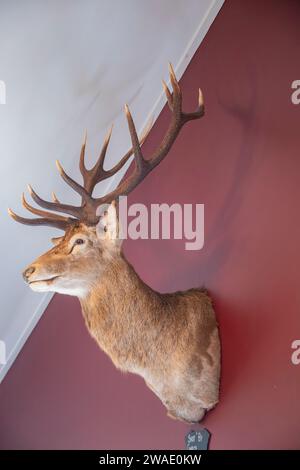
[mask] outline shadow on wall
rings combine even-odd
[[[221,268],[230,254],[232,242],[227,231],[234,226],[234,220],[240,209],[243,201],[244,192],[253,162],[255,149],[255,141],[252,136],[255,131],[255,114],[257,99],[257,90],[255,76],[248,78],[248,82],[246,87],[246,91],[239,101],[235,101],[233,97],[227,98],[223,96],[223,92],[217,91],[218,101],[221,108],[230,116],[238,121],[243,130],[243,136],[240,149],[231,180],[231,186],[228,190],[225,198],[215,217],[215,222],[211,228],[207,236],[210,241],[211,250],[204,254],[204,263],[207,282],[215,276],[217,270]]]
[[[253,136],[256,130],[255,118],[257,99],[257,89],[255,76],[249,73],[244,84],[244,93],[238,96],[238,100],[231,97],[225,97],[224,87],[217,89],[218,102],[220,106],[228,116],[238,121],[243,131],[240,149],[231,178],[231,185],[227,190],[226,195],[217,211],[215,219],[206,236],[209,241],[207,249],[202,252],[201,261],[201,278],[205,279],[205,283],[213,299],[218,320],[219,320],[222,345],[221,392],[220,403],[229,396],[237,381],[241,380],[242,372],[247,368],[247,364],[251,359],[252,352],[241,332],[253,328],[251,316],[244,315],[240,305],[231,300],[222,298],[210,287],[219,270],[221,270],[231,255],[235,242],[232,236],[235,224],[234,222],[243,204],[244,193],[254,161],[255,149],[255,140]],[[261,334],[257,336],[257,348],[263,341],[264,330],[256,322],[256,328]],[[191,276],[191,265],[187,265],[190,269],[180,273],[180,277]],[[199,266],[194,265],[192,272],[199,271]],[[230,367],[226,367],[227,357],[230,362]],[[196,258],[197,264],[200,258]],[[223,368],[225,363],[225,373]]]

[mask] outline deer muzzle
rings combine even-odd
[[[28,267],[24,270],[22,276],[23,274],[23,278],[28,284],[31,275],[34,273],[35,269],[35,267],[31,266],[29,267]]]
[[[42,272],[45,270],[41,269],[38,269],[38,267],[34,265],[31,265],[25,269],[23,273],[23,278],[27,284],[28,284],[32,287],[36,284],[41,283],[49,285],[53,283],[59,276],[54,273]]]

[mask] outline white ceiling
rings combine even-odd
[[[0,367],[0,380],[2,379],[50,300],[51,296],[34,293],[25,286],[21,276],[22,269],[44,250],[49,249],[49,238],[55,234],[55,229],[29,227],[17,224],[7,216],[7,207],[11,207],[18,213],[25,215],[20,203],[20,196],[30,182],[42,197],[49,198],[52,190],[67,202],[76,202],[76,197],[61,181],[56,171],[54,163],[57,157],[68,172],[78,178],[78,157],[84,129],[88,129],[88,161],[95,159],[103,137],[113,120],[115,125],[107,160],[108,167],[116,162],[129,147],[129,137],[122,110],[125,102],[129,103],[138,129],[142,130],[151,113],[156,118],[165,102],[161,92],[161,78],[167,78],[167,63],[171,61],[180,77],[222,5],[223,0],[71,0],[44,2],[33,0],[22,2],[2,0],[0,4],[0,80],[5,80],[7,91],[6,104],[0,104],[0,129],[1,183],[0,195],[1,217],[0,243],[2,268],[1,283],[0,339],[6,343],[7,363]],[[118,183],[116,178],[110,185]]]

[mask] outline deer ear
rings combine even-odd
[[[116,201],[112,201],[108,206],[108,204],[102,205],[98,208],[97,213],[100,217],[96,229],[97,235],[99,239],[109,241],[115,244],[119,244],[119,225],[117,211],[117,206]]]
[[[58,245],[63,238],[63,236],[59,237],[57,237],[51,238],[51,242],[55,245]]]

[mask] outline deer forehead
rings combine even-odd
[[[83,238],[81,239],[92,241],[92,245],[96,245],[97,240],[96,231],[96,227],[89,227],[83,224],[79,224],[81,225],[74,227],[70,227],[63,236],[50,239],[55,246],[39,257],[42,258],[48,256],[46,255],[51,255],[69,253],[70,248],[75,242],[79,238]]]
[[[77,238],[81,237],[85,238],[94,239],[96,236],[96,227],[92,226],[88,226],[83,223],[80,223],[80,224],[70,228],[66,232],[61,241],[67,243],[73,242]]]

